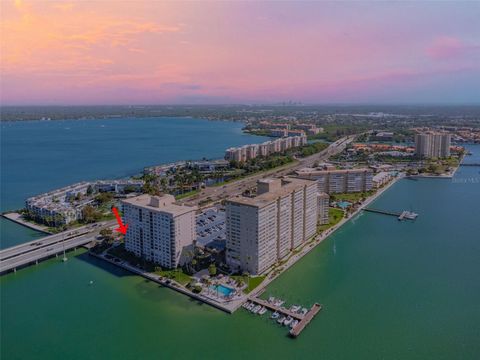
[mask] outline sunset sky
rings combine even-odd
[[[0,36],[1,104],[166,104],[267,103],[292,100],[309,103],[480,103],[480,2],[350,2],[172,2],[150,1],[85,1],[71,2],[13,1],[1,0],[1,32]]]

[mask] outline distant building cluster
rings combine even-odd
[[[379,141],[392,141],[393,139],[394,134],[393,132],[389,132],[381,131],[382,132],[377,132],[375,135],[375,139]]]
[[[196,237],[195,225],[195,214],[198,207],[181,205],[175,202],[174,196],[166,194],[162,196],[151,196],[146,194],[122,201],[124,222],[129,225],[125,238],[125,248],[137,256],[166,268],[175,268],[183,264],[186,256],[183,251],[192,245]]]
[[[179,169],[186,168],[194,168],[198,169],[200,173],[211,173],[220,170],[227,170],[230,165],[228,161],[221,159],[216,160],[210,160],[188,161],[181,161],[173,163],[167,164],[148,167],[144,168],[144,174],[152,174],[158,176],[166,176],[168,172],[174,172]]]
[[[324,129],[313,124],[303,123],[279,123],[268,121],[262,121],[255,125],[261,129],[269,129],[271,132],[271,136],[292,136],[304,134],[311,135],[316,135],[324,131]]]
[[[327,170],[315,168],[304,168],[296,171],[297,176],[302,179],[315,180],[318,187],[318,192],[330,194],[335,193],[367,192],[371,190],[373,185],[373,170],[368,168],[348,169],[342,169],[338,170],[330,169]]]
[[[427,133],[420,133],[415,135],[415,152],[418,157],[423,158],[445,158],[450,156],[451,134],[447,133],[433,132],[429,132]]]
[[[228,161],[244,162],[259,156],[267,156],[285,151],[291,148],[307,145],[307,138],[304,134],[300,136],[289,136],[266,142],[259,144],[255,144],[245,145],[241,147],[231,148],[227,149],[225,153],[225,159]]]
[[[144,182],[141,180],[102,180],[94,182],[81,182],[46,193],[31,197],[26,200],[26,209],[35,217],[40,220],[44,220],[50,218],[54,220],[55,224],[67,224],[74,221],[82,219],[82,210],[88,204],[93,202],[93,198],[87,195],[99,192],[108,192],[123,193],[128,189],[134,192],[141,191]]]
[[[263,273],[278,261],[285,258],[296,248],[315,235],[318,218],[318,203],[316,183],[312,181],[294,178],[286,178],[282,179],[265,179],[258,182],[257,193],[255,197],[240,196],[228,199],[225,204],[227,225],[226,236],[226,262],[232,270],[246,271],[253,275]]]

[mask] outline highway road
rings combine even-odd
[[[108,221],[95,224],[53,235],[22,244],[0,251],[0,273],[2,273],[49,257],[58,254],[63,253],[63,249],[68,250],[75,247],[81,246],[90,242],[98,236],[101,229],[108,227],[112,227],[116,225],[116,221]]]
[[[329,145],[329,147],[322,151],[305,158],[297,159],[297,161],[291,164],[288,164],[280,168],[274,169],[234,181],[228,183],[222,186],[210,187],[205,188],[197,195],[179,202],[189,205],[198,205],[202,202],[217,202],[223,199],[241,194],[246,190],[255,187],[258,180],[268,177],[278,177],[287,175],[292,172],[301,168],[310,167],[316,162],[322,162],[326,160],[330,157],[343,151],[358,135],[352,135],[342,138]]]

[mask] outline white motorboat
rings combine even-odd
[[[277,323],[282,324],[283,324],[283,323],[285,320],[286,319],[285,316],[282,316],[278,318]]]
[[[254,307],[252,311],[255,315],[257,313],[261,310],[262,306],[260,305],[258,305]]]
[[[308,311],[308,309],[306,308],[302,308],[301,310],[301,314],[304,315],[306,315]]]
[[[258,315],[262,315],[266,313],[267,312],[267,308],[263,306],[260,310],[259,309]]]
[[[280,315],[280,312],[279,314],[276,310],[273,314],[272,312],[271,318],[273,319],[277,319]]]
[[[292,322],[294,319],[290,316],[289,316],[284,320],[283,324],[286,326],[289,326]]]
[[[250,304],[250,302],[246,301],[248,302],[246,302],[241,306],[246,309],[247,309]]]
[[[290,309],[292,312],[296,312],[300,310],[301,308],[301,306],[299,305],[292,305]]]
[[[290,328],[293,329],[298,325],[299,321],[297,320],[293,320],[291,324],[290,323]]]
[[[250,303],[247,308],[247,310],[252,311],[255,306],[255,304],[254,303]]]
[[[271,296],[268,298],[268,302],[270,303],[274,303],[276,299],[274,298],[276,297]]]

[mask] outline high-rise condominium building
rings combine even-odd
[[[362,192],[370,191],[372,188],[373,170],[365,168],[342,170],[320,170],[313,168],[304,168],[295,172],[299,178],[313,180],[317,181],[318,191],[330,194],[335,193]]]
[[[267,179],[258,181],[257,196],[253,197],[240,197],[231,198],[226,201],[226,221],[227,227],[226,262],[234,270],[247,271],[251,274],[258,274],[262,273],[278,261],[286,256],[294,249],[315,235],[317,222],[317,191],[315,182],[311,181],[293,178],[286,178],[282,179]]]
[[[137,256],[169,269],[174,268],[181,264],[182,249],[193,244],[195,237],[195,217],[196,207],[176,205],[174,196],[170,195],[156,196],[143,195],[122,201],[124,222],[129,225],[125,238],[125,250],[132,252]]]
[[[329,195],[325,193],[317,193],[317,206],[318,220],[318,224],[321,225],[328,224],[329,222]]]
[[[415,147],[417,156],[423,158],[444,158],[450,156],[451,134],[445,133],[437,133],[431,132],[429,133],[423,133],[415,135]]]

